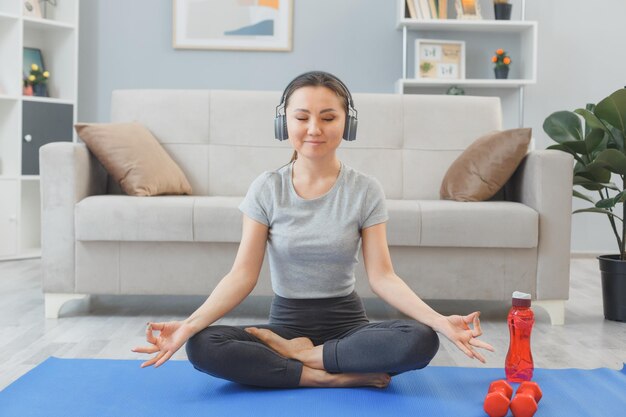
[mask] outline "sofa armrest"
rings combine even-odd
[[[537,211],[539,215],[536,296],[537,300],[566,300],[569,296],[569,282],[573,173],[573,156],[557,150],[536,150],[528,153],[506,186],[505,195],[507,200],[523,203]]]
[[[44,293],[61,293],[74,292],[75,286],[75,231],[74,214],[75,204],[87,196],[105,194],[107,177],[106,171],[84,144],[68,142],[51,142],[41,147],[39,153],[40,170],[41,218],[41,234],[43,282]]]

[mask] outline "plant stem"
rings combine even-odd
[[[615,236],[621,253],[625,252],[624,251],[623,246],[623,242],[618,233],[614,218],[610,215],[607,215],[607,216],[609,220]],[[608,189],[606,192],[606,197],[602,192],[602,190],[598,190],[598,191],[600,195],[601,199],[605,199],[609,197],[608,193]],[[612,212],[612,208],[607,209]]]

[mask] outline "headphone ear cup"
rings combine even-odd
[[[288,134],[286,120],[286,116],[284,115],[280,115],[275,117],[274,126],[275,134],[275,138],[281,141],[288,139]]]
[[[344,128],[343,139],[349,141],[354,141],[356,138],[357,127],[358,121],[354,116],[350,115],[348,115],[346,119],[345,127]]]

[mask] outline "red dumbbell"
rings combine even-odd
[[[538,404],[542,397],[542,392],[538,384],[534,382],[526,381],[521,384],[518,389],[515,396],[511,402],[510,407],[514,417],[532,417],[536,412],[538,408]]]
[[[489,387],[488,393],[485,399],[483,407],[486,413],[491,417],[504,417],[508,412],[510,401],[513,391],[512,387],[504,380],[499,380],[491,383]]]

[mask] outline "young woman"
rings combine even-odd
[[[356,113],[350,92],[338,78],[325,72],[313,71],[298,76],[286,88],[277,110],[276,135],[278,139],[289,139],[294,149],[292,162],[274,171],[266,171],[254,180],[239,208],[243,213],[243,233],[234,265],[201,306],[187,320],[161,323],[149,323],[145,334],[150,346],[138,347],[132,351],[156,355],[141,366],[160,366],[185,344],[188,358],[195,368],[210,375],[244,384],[268,387],[290,387],[303,386],[326,387],[367,386],[386,387],[393,375],[425,367],[435,355],[439,346],[438,332],[444,335],[469,357],[486,362],[476,347],[493,351],[493,347],[477,338],[482,334],[478,311],[465,316],[443,316],[424,303],[393,270],[386,238],[387,211],[382,187],[376,179],[351,168],[338,159],[336,152],[343,139],[353,140],[356,128]],[[256,285],[267,244],[274,295],[268,325],[244,326],[211,325],[244,300]],[[354,291],[355,281],[354,272],[360,245],[370,286],[374,293],[412,319],[369,323],[360,298]]]

